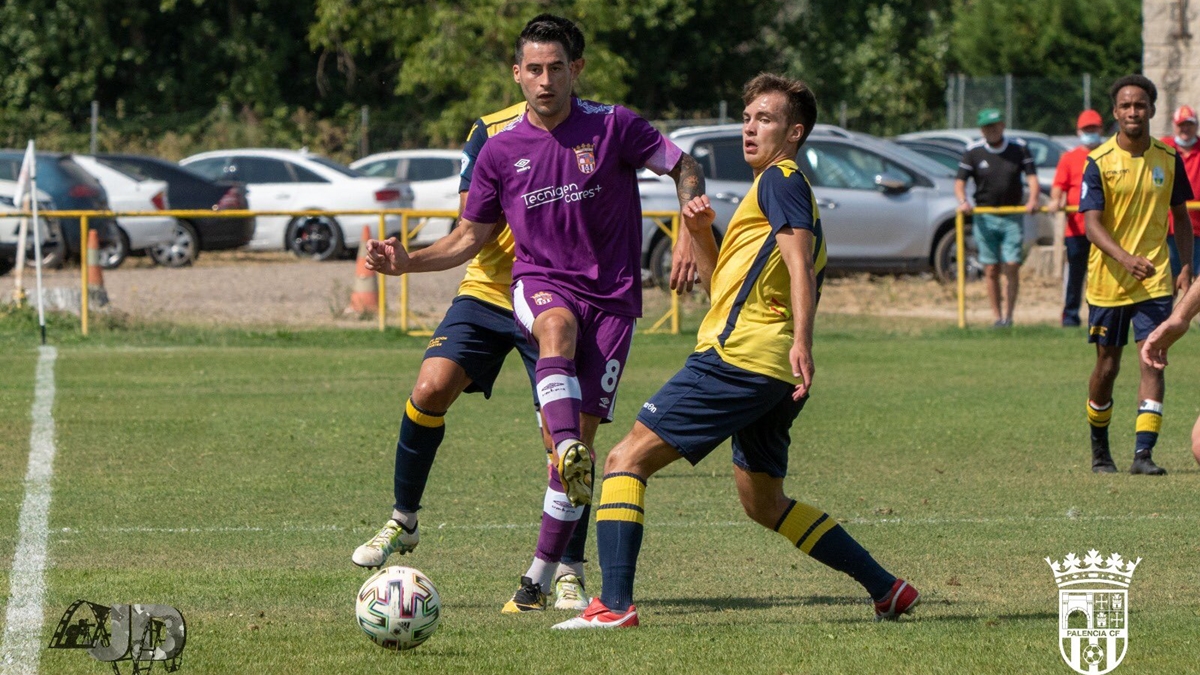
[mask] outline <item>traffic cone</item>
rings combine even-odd
[[[375,274],[366,269],[366,256],[367,242],[370,237],[370,230],[369,226],[364,226],[357,254],[356,264],[355,279],[350,299],[350,305],[346,313],[371,314],[376,312],[379,299]]]
[[[88,285],[89,303],[94,306],[103,306],[108,304],[108,297],[104,286],[102,270],[99,261],[99,234],[97,230],[93,229],[88,231],[87,252],[86,256]]]

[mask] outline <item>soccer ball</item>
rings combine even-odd
[[[385,649],[404,650],[415,648],[424,642],[435,632],[440,620],[440,597],[432,582],[421,572],[410,567],[393,566],[380,569],[364,582],[357,595],[356,613],[359,626],[371,640]]]

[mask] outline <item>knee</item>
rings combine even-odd
[[[1107,382],[1114,381],[1118,376],[1120,369],[1120,362],[1113,360],[1106,359],[1098,361],[1095,370],[1096,376],[1101,380]]]
[[[537,318],[534,328],[535,335],[540,345],[559,351],[569,345],[573,345],[575,340],[575,319],[565,312],[548,312]]]
[[[448,381],[435,377],[421,376],[414,387],[411,396],[414,405],[423,410],[435,413],[445,413],[453,401],[456,393],[452,391],[452,386]]]
[[[626,473],[634,473],[641,475],[637,470],[638,463],[636,462],[635,453],[631,451],[629,443],[621,442],[611,449],[605,459],[603,470],[604,475],[621,472]]]
[[[758,495],[742,495],[740,500],[744,511],[748,518],[766,528],[773,530],[777,524],[784,508],[786,508],[786,500],[782,505],[777,498]]]

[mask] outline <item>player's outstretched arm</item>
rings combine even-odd
[[[1156,328],[1143,342],[1140,354],[1144,363],[1158,369],[1163,369],[1168,365],[1167,352],[1170,347],[1187,332],[1191,322],[1200,312],[1200,284],[1193,284],[1175,307],[1170,317]]]
[[[1133,255],[1123,249],[1103,225],[1101,221],[1101,210],[1089,210],[1084,213],[1086,235],[1090,242],[1104,253],[1118,262],[1136,279],[1143,280],[1154,274],[1156,270],[1153,264],[1145,257]]]
[[[789,354],[789,359],[794,375],[802,380],[793,391],[793,400],[798,401],[809,393],[815,372],[815,366],[812,355],[813,327],[815,318],[817,285],[813,257],[815,239],[812,231],[789,227],[782,227],[776,236],[777,245],[791,279],[791,299],[794,327],[794,342]]]
[[[395,238],[382,242],[371,240],[368,244],[366,264],[369,270],[395,276],[406,274],[445,270],[455,267],[471,259],[496,233],[498,223],[484,224],[460,219],[459,223],[450,234],[440,239],[432,245],[408,255]]]
[[[710,292],[712,275],[715,268],[718,250],[711,224],[715,221],[715,212],[712,208],[707,196],[701,195],[690,200],[681,207],[681,219],[684,225],[683,230],[689,233],[688,242],[694,263],[694,274],[698,275],[700,285],[706,292]]]

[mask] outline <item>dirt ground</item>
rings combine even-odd
[[[191,268],[171,269],[154,266],[147,258],[131,258],[119,269],[103,272],[111,311],[122,312],[134,319],[188,324],[265,327],[376,327],[376,320],[345,312],[354,280],[354,261],[303,262],[285,253],[234,252],[205,252]],[[958,316],[954,285],[944,286],[926,275],[873,276],[865,274],[827,278],[819,311],[869,315],[938,318],[953,324]],[[409,280],[409,305],[412,326],[434,326],[454,295],[463,272],[461,268],[440,273],[416,275]],[[1061,279],[1036,275],[1028,268],[1024,269],[1015,317],[1015,324],[1056,324],[1061,313]],[[992,317],[982,282],[967,284],[968,322],[973,325],[991,325]],[[44,286],[79,289],[80,278],[78,267],[45,272]],[[390,277],[387,286],[390,325],[398,325],[401,281]],[[645,292],[646,316],[653,321],[667,305],[663,293],[649,288]],[[14,278],[12,272],[0,279],[0,297],[9,298]],[[33,271],[25,274],[25,285],[32,297]]]

